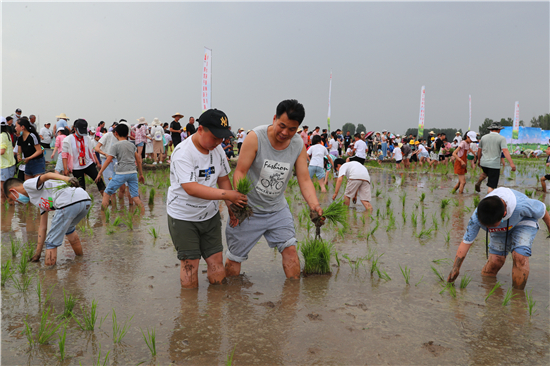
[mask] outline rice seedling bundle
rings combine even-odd
[[[343,200],[339,200],[331,203],[327,208],[323,210],[323,214],[321,217],[315,210],[310,210],[310,215],[311,221],[315,224],[316,232],[316,238],[320,238],[320,229],[323,224],[325,220],[334,225],[341,224],[343,228],[348,228],[348,208],[343,202]]]
[[[330,274],[330,261],[333,250],[333,246],[330,242],[319,239],[306,239],[304,242],[300,243],[299,247],[304,259],[304,266],[303,273],[307,275],[312,274]]]
[[[438,278],[440,281],[445,282],[444,278],[435,267],[431,266],[431,268],[434,273]]]
[[[156,351],[156,338],[155,329],[154,326],[152,330],[150,333],[148,327],[147,330],[147,337],[141,328],[140,329],[145,342],[150,351],[152,356],[155,357],[157,352]]]
[[[242,206],[244,207],[239,207],[233,203],[230,207],[231,210],[235,215],[239,223],[237,224],[239,225],[245,220],[249,218],[249,217],[253,215],[253,210],[247,205]],[[253,188],[252,183],[248,177],[249,176],[245,176],[237,182],[237,186],[236,188],[238,192],[246,196]]]
[[[154,200],[156,192],[155,188],[151,188],[149,194],[149,202],[148,200],[149,205],[153,205],[154,204]]]

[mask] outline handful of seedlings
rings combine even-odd
[[[238,225],[240,225],[243,221],[247,219],[253,215],[253,210],[247,205],[242,206],[244,207],[239,207],[235,204],[231,204],[230,207],[231,210],[235,215],[238,220]],[[238,181],[236,189],[240,194],[247,195],[252,189],[252,183],[246,175]]]
[[[323,212],[323,214],[321,217],[315,210],[310,210],[310,217],[316,228],[316,234],[315,238],[320,238],[320,228],[325,222],[327,220],[335,225],[339,223],[345,228],[348,226],[347,220],[348,210],[347,206],[343,202],[342,200],[332,202]]]

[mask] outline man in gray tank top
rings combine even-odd
[[[227,224],[226,233],[228,249],[226,253],[226,276],[236,276],[240,274],[241,263],[248,259],[249,252],[263,235],[266,239],[270,248],[277,248],[282,255],[283,268],[287,278],[300,278],[300,264],[296,249],[296,238],[293,218],[284,195],[288,182],[292,175],[292,168],[294,167],[301,192],[309,207],[321,216],[322,211],[317,198],[314,186],[310,178],[307,164],[306,151],[303,141],[296,133],[305,115],[303,105],[294,100],[283,100],[277,107],[272,125],[258,126],[249,133],[243,143],[233,178],[235,186],[240,179],[246,176],[251,180],[253,188],[248,195],[248,204],[255,214],[234,228]]]

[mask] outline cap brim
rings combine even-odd
[[[217,138],[221,138],[234,137],[233,133],[228,129],[224,128],[216,128],[208,127],[208,130]]]

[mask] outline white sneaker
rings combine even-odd
[[[153,165],[156,165],[157,163],[158,162],[153,162]]]

